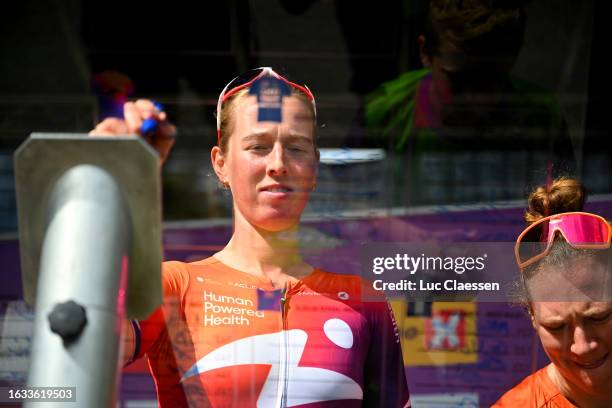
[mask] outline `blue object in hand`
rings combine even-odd
[[[142,135],[145,135],[150,133],[154,133],[157,129],[158,124],[156,120],[152,118],[149,118],[144,120],[141,126],[140,131]],[[161,103],[154,101],[153,102],[155,108],[158,112],[162,112],[164,110],[164,106]]]
[[[149,118],[144,120],[141,126],[140,131],[143,135],[155,132],[157,129],[158,124],[156,120],[152,118]]]

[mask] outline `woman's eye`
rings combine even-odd
[[[551,332],[558,332],[562,330],[565,326],[565,325],[561,323],[562,324],[558,324],[544,325],[545,329]]]
[[[256,144],[258,145],[253,145],[248,148],[249,150],[253,150],[258,151],[265,150],[267,147],[264,145]]]
[[[611,313],[607,313],[607,314],[593,316],[589,319],[592,321],[597,322],[603,322],[609,319],[612,314]]]

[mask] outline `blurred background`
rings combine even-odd
[[[220,189],[210,166],[209,151],[216,142],[214,111],[220,89],[239,73],[256,66],[271,66],[291,79],[308,85],[317,99],[319,146],[322,150],[320,179],[307,210],[303,238],[322,265],[331,250],[350,257],[356,243],[420,240],[433,233],[461,241],[513,241],[522,228],[521,212],[530,188],[560,174],[578,175],[592,194],[592,208],[608,218],[612,216],[612,146],[608,106],[611,81],[607,70],[610,3],[596,0],[470,1],[465,4],[489,4],[489,11],[469,23],[480,29],[470,33],[455,16],[445,15],[442,1],[409,0],[352,1],[348,0],[232,0],[200,3],[177,1],[157,5],[140,2],[59,0],[8,2],[3,9],[0,30],[0,230],[0,312],[5,318],[0,330],[0,381],[13,384],[23,381],[27,367],[31,312],[22,302],[12,157],[16,148],[33,132],[87,132],[109,112],[108,103],[125,98],[147,98],[162,102],[180,134],[163,172],[164,245],[167,259],[196,259],[213,254],[231,235],[231,198]],[[405,359],[414,406],[488,406],[506,390],[546,361],[521,311],[504,305],[435,305],[415,314],[406,300],[393,303],[403,337]],[[423,346],[427,318],[447,319],[451,309],[459,310],[471,332],[461,346],[432,351]],[[120,402],[126,407],[156,406],[154,389],[143,361],[125,371]],[[507,345],[499,338],[521,338]],[[350,261],[342,272],[350,273]]]

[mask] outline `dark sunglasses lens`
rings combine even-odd
[[[233,89],[245,84],[249,82],[259,75],[263,70],[262,68],[256,68],[258,69],[253,69],[245,72],[241,74],[231,81],[226,90],[226,93]]]
[[[538,224],[529,230],[522,238],[519,245],[519,253],[520,261],[523,262],[527,261],[532,258],[543,253],[548,245],[547,239],[548,237],[549,221],[548,220]]]

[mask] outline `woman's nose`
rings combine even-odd
[[[597,346],[597,341],[584,327],[580,326],[576,326],[574,329],[572,342],[571,347],[571,352],[576,355],[579,356],[587,354],[593,351]]]
[[[268,166],[267,170],[269,174],[285,174],[287,171],[286,167],[284,150],[282,145],[278,142],[276,142],[269,156]]]

